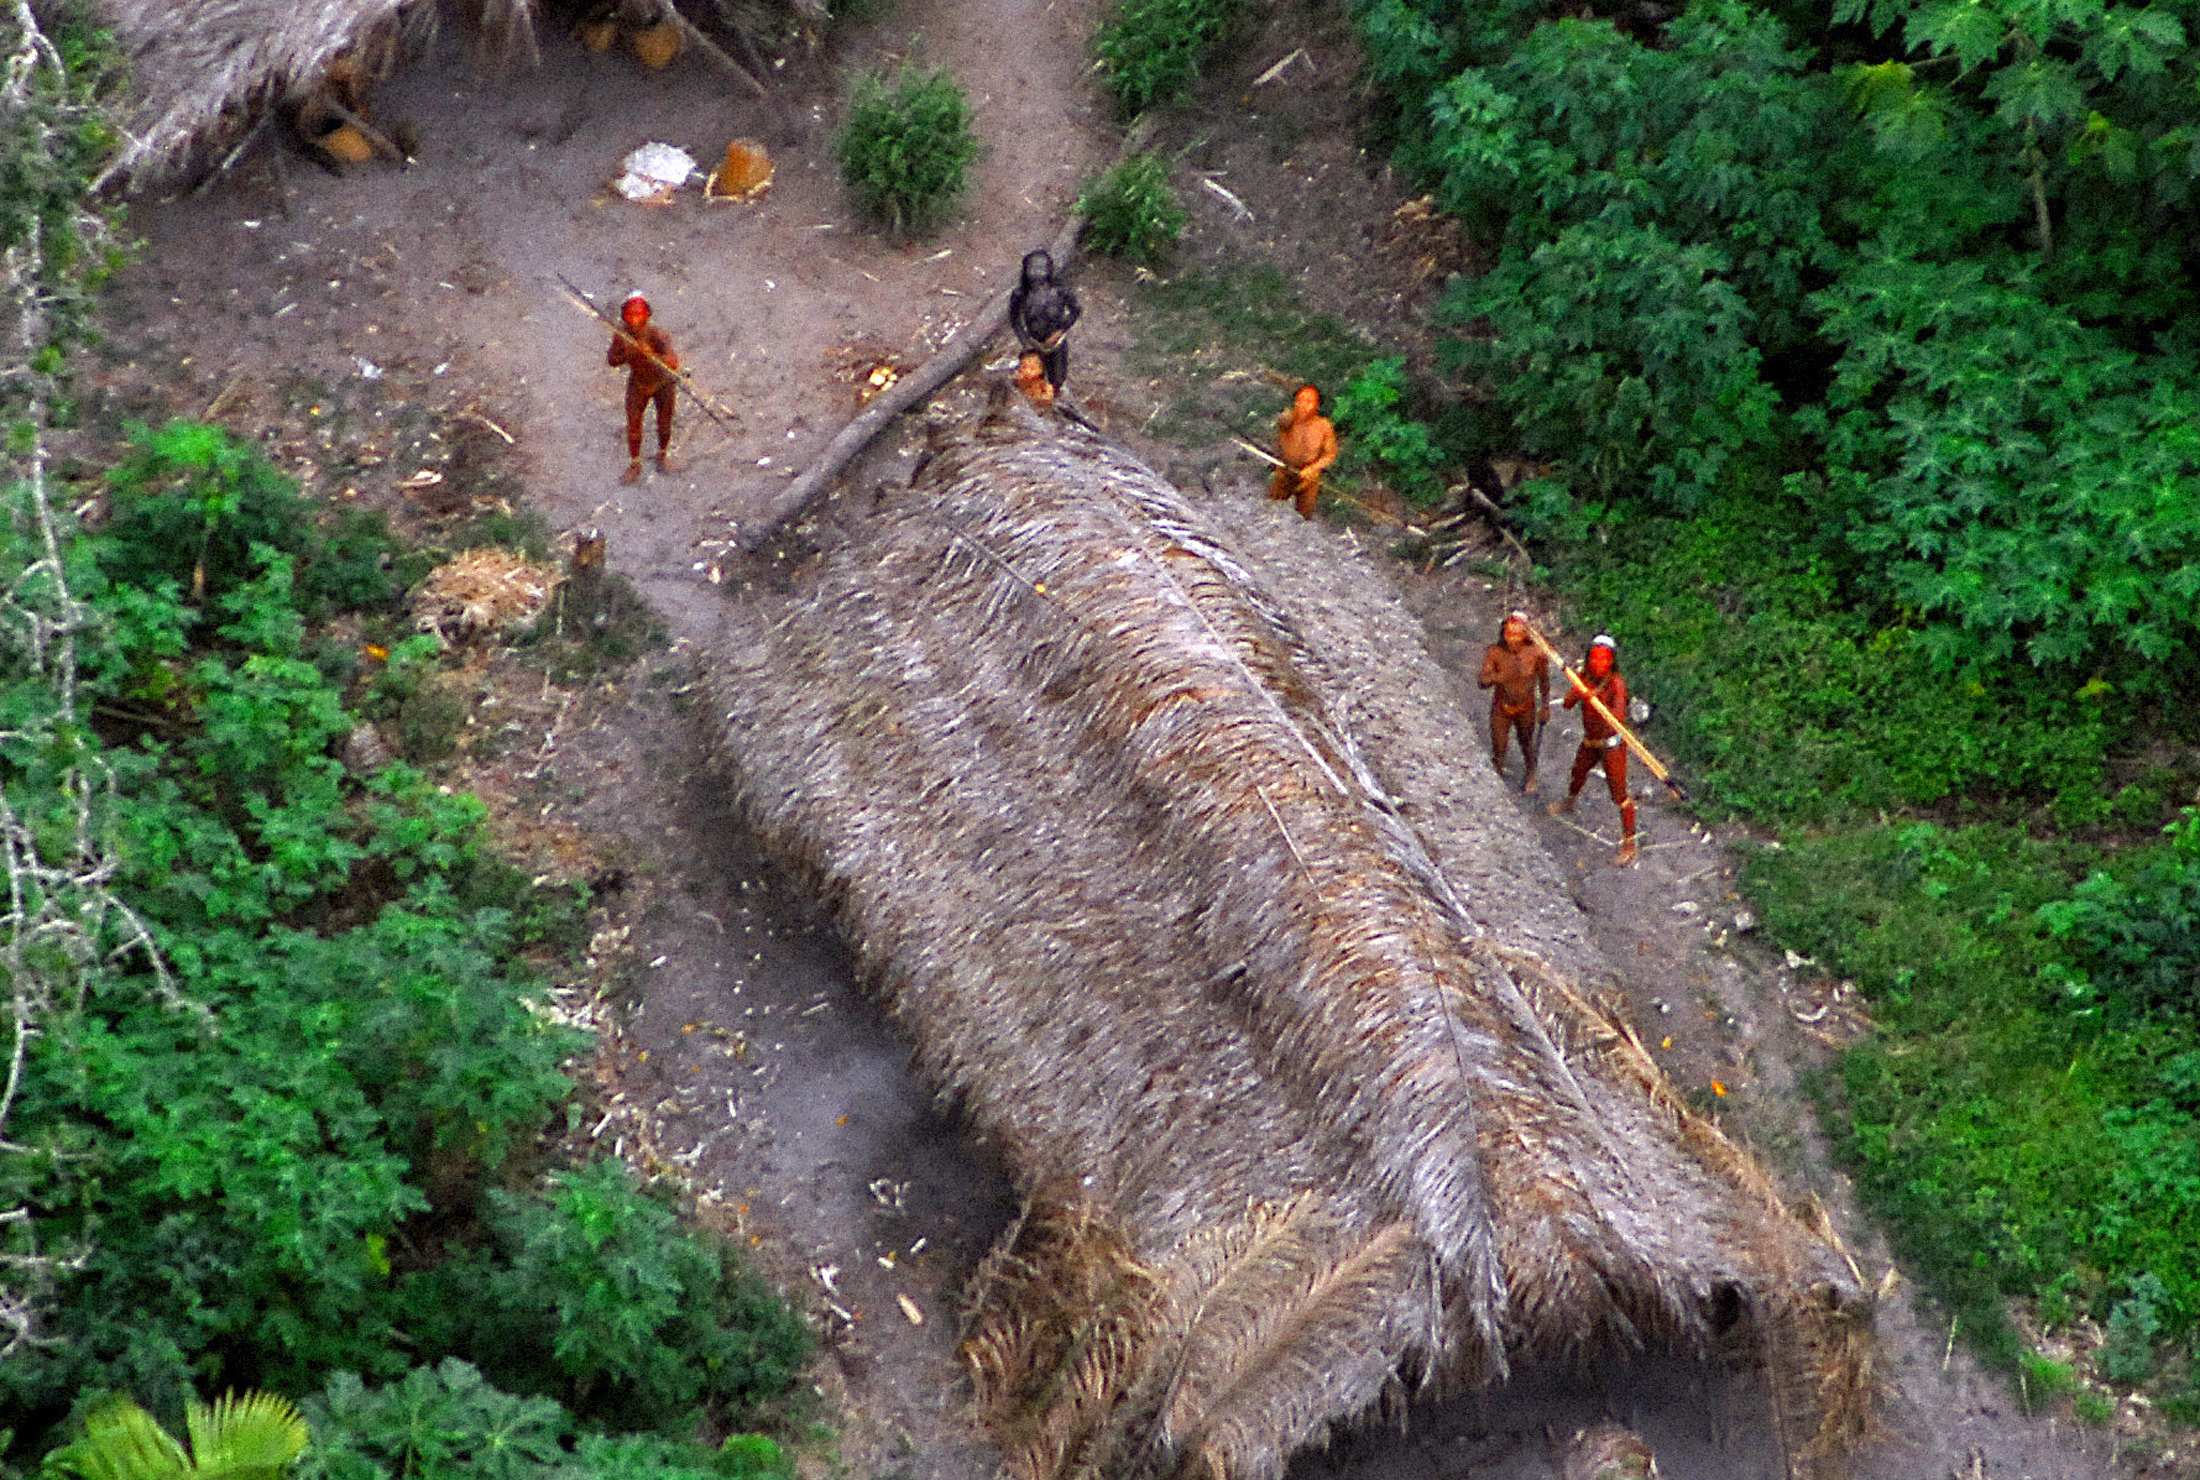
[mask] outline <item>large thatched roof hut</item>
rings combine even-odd
[[[738,603],[723,682],[724,762],[759,833],[819,887],[930,1078],[1001,1153],[1027,1211],[973,1278],[967,1354],[983,1416],[1015,1476],[1279,1476],[1288,1452],[1422,1384],[1493,1384],[1518,1360],[1658,1346],[1771,1352],[1787,1413],[1817,1403],[1808,1382],[1850,1374],[1870,1300],[1830,1235],[1784,1208],[1756,1167],[1675,1100],[1637,1041],[1575,986],[1592,963],[1555,876],[1479,761],[1476,733],[1375,567],[1271,508],[1232,506],[1230,530],[1104,438],[999,402],[982,420],[944,440],[913,484],[842,520],[785,589]]]

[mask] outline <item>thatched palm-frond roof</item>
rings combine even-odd
[[[255,120],[276,98],[314,83],[336,57],[357,50],[372,72],[386,68],[404,38],[417,38],[439,18],[438,0],[122,0],[95,0],[96,12],[114,35],[130,68],[129,91],[118,120],[127,142],[108,175],[141,179],[173,171],[203,145],[219,142]],[[459,9],[480,28],[485,44],[502,54],[532,51],[537,0],[468,0]]]
[[[1838,1246],[1790,1214],[1750,1162],[1675,1100],[1638,1042],[1575,986],[1594,963],[1554,874],[1480,762],[1478,735],[1376,570],[1274,509],[1236,506],[1229,532],[1118,447],[1006,403],[940,447],[916,483],[834,530],[789,590],[737,605],[723,689],[727,770],[762,837],[808,875],[834,907],[865,973],[916,1044],[919,1065],[997,1148],[1028,1199],[1027,1212],[974,1278],[968,1355],[981,1408],[1017,1476],[1278,1476],[1288,1453],[1417,1382],[1495,1382],[1515,1358],[1661,1345],[1706,1351],[1739,1320],[1798,1382],[1869,1304]]]

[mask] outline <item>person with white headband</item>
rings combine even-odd
[[[656,468],[660,474],[672,471],[669,455],[680,362],[669,335],[651,321],[651,308],[643,294],[637,290],[626,297],[620,315],[625,332],[616,332],[605,359],[608,366],[629,368],[625,402],[628,466],[620,482],[634,485],[641,477],[642,430],[645,412],[653,402],[656,408],[657,444]]]
[[[1593,706],[1583,705],[1583,739],[1574,759],[1567,796],[1549,807],[1552,816],[1571,813],[1592,769],[1603,766],[1610,794],[1620,813],[1623,835],[1614,863],[1623,867],[1637,858],[1636,804],[1628,792],[1626,747],[1615,727]],[[1625,715],[1629,709],[1626,685],[1616,666],[1616,641],[1607,634],[1599,634],[1592,641],[1583,666],[1585,688],[1611,715]],[[1561,704],[1572,709],[1583,697],[1583,688],[1570,687]]]

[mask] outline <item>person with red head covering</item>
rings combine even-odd
[[[1534,792],[1538,761],[1535,728],[1550,704],[1549,660],[1531,643],[1526,612],[1516,610],[1508,614],[1501,624],[1498,642],[1487,647],[1477,686],[1493,690],[1489,720],[1492,766],[1502,778],[1510,740],[1517,733],[1525,764],[1522,792]]]
[[[1552,816],[1571,813],[1591,771],[1602,764],[1612,799],[1620,811],[1623,838],[1614,861],[1623,867],[1637,858],[1636,804],[1627,791],[1627,754],[1622,738],[1595,708],[1583,704],[1583,738],[1573,763],[1567,797],[1549,807]],[[1582,680],[1588,691],[1611,715],[1626,715],[1629,697],[1625,683],[1616,666],[1616,641],[1602,633],[1594,639],[1585,660]],[[1582,689],[1570,686],[1562,705],[1571,709],[1584,698]]]
[[[656,466],[660,474],[672,471],[669,455],[680,362],[668,334],[652,322],[650,305],[638,290],[627,297],[619,315],[627,333],[614,335],[605,363],[614,368],[625,366],[630,371],[626,391],[626,436],[630,462],[620,482],[632,485],[640,480],[642,433],[645,409],[655,403],[658,439]]]

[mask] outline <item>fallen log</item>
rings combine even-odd
[[[761,513],[740,532],[739,545],[751,551],[820,496],[869,443],[903,413],[923,403],[982,353],[987,343],[1006,325],[1010,288],[997,293],[958,334],[922,364],[875,398],[829,442],[815,461],[767,503]],[[1073,259],[1085,222],[1074,209],[1049,249],[1058,270],[1065,269]],[[1151,124],[1142,120],[1124,137],[1113,162],[1118,164],[1142,147],[1151,133]]]

